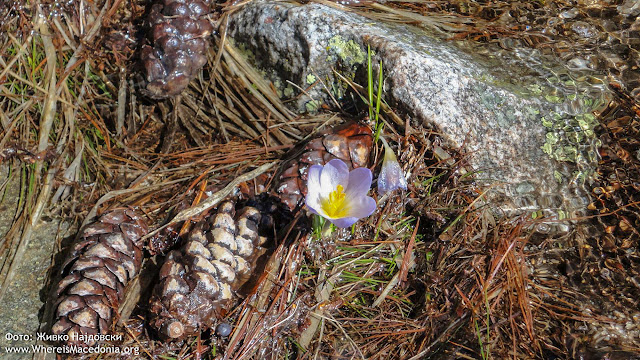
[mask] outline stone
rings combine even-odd
[[[378,71],[378,64],[381,59],[385,76],[383,99],[416,120],[436,129],[453,147],[462,148],[468,155],[469,163],[477,172],[478,183],[491,188],[487,196],[499,209],[511,214],[541,210],[564,211],[582,210],[587,203],[584,187],[594,173],[598,141],[593,131],[598,122],[592,111],[606,102],[607,93],[604,86],[587,84],[583,79],[595,75],[585,68],[574,74],[564,66],[545,60],[531,50],[508,51],[485,44],[480,45],[443,39],[428,30],[407,25],[382,23],[359,15],[319,4],[299,5],[268,1],[251,3],[230,16],[229,33],[235,43],[274,84],[286,84],[289,80],[305,90],[306,94],[292,93],[290,99],[299,112],[316,110],[320,101],[332,105],[327,88],[336,99],[344,95],[346,85],[333,71],[366,86],[367,44],[374,53],[374,74]],[[320,78],[324,83],[309,88],[308,81]]]
[[[618,10],[620,13],[630,17],[640,15],[640,2],[637,2],[637,0],[625,0],[622,4],[618,6]]]
[[[0,330],[2,334],[0,341],[0,348],[4,349],[0,358],[9,360],[26,358],[24,354],[8,354],[4,352],[5,347],[29,347],[37,344],[37,332],[42,330],[40,318],[44,309],[44,300],[46,296],[46,280],[57,241],[74,233],[75,229],[71,228],[69,223],[62,222],[58,219],[49,219],[45,221],[41,221],[34,227],[32,235],[23,257],[16,270],[13,279],[0,304]],[[9,166],[0,163],[0,184],[7,180],[0,207],[0,239],[5,239],[20,203],[20,172],[14,169],[10,173]],[[0,253],[0,263],[7,261],[7,251]],[[0,277],[0,283],[4,280],[5,272]],[[10,334],[17,337],[10,338],[5,335]]]

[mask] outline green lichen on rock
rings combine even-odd
[[[273,84],[276,91],[277,96],[280,98],[284,97],[283,96],[283,90],[282,92],[283,86],[280,80],[279,79],[275,79],[277,80],[272,81],[272,85]]]
[[[322,104],[322,102],[317,100],[311,100],[306,103],[305,102],[305,107],[308,113],[313,114],[317,113],[319,109]]]
[[[563,220],[569,217],[567,213],[567,212],[563,211],[565,210],[560,209],[558,210],[557,211],[557,220]]]
[[[346,88],[346,87],[344,82],[334,82],[330,84],[332,85],[330,90],[332,95],[337,99],[342,99],[345,94]]]
[[[229,38],[229,44],[234,47],[238,52],[239,53],[250,62],[254,65],[256,63],[256,59],[255,55],[249,48],[245,43],[235,41],[235,39],[231,38]]]
[[[557,170],[555,170],[554,173],[554,177],[558,183],[562,183],[563,181],[563,177],[562,173]]]
[[[351,81],[355,80],[356,72],[357,68],[366,63],[367,57],[367,53],[358,43],[353,40],[346,40],[340,35],[334,35],[328,42],[326,47],[327,55],[326,61],[337,64],[336,70],[343,76]],[[346,82],[335,76],[333,81],[329,81],[329,87],[333,97],[340,100],[344,95],[349,85]]]
[[[308,74],[306,77],[306,81],[309,85],[313,84],[317,81],[316,76],[312,74]]]
[[[547,128],[552,128],[553,126],[553,122],[549,120],[548,120],[544,117],[541,118],[542,124],[543,126]]]
[[[366,53],[359,44],[352,40],[346,41],[341,35],[336,35],[329,40],[327,50],[330,55],[335,55],[341,60],[344,65],[353,66],[357,64],[362,64],[366,61],[367,55]]]
[[[295,93],[295,90],[289,84],[288,86],[284,88],[283,93],[284,97],[289,98],[293,97]]]
[[[563,100],[561,96],[550,94],[546,95],[545,94],[545,99],[550,102],[558,104],[563,102]]]

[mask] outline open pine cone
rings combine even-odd
[[[225,309],[234,298],[234,291],[238,289],[251,270],[257,248],[266,240],[258,235],[258,227],[261,221],[261,213],[255,207],[245,207],[235,215],[235,202],[227,201],[219,206],[216,214],[196,224],[193,230],[189,233],[187,241],[180,250],[174,250],[169,253],[160,271],[160,281],[156,286],[152,295],[150,308],[151,312],[151,324],[158,332],[161,337],[167,339],[181,339],[194,334],[200,329],[206,329],[213,326],[221,311]]]
[[[307,175],[309,167],[316,164],[323,165],[333,159],[341,159],[346,163],[350,170],[368,165],[370,153],[373,145],[373,136],[369,127],[355,122],[352,122],[332,128],[329,132],[311,140],[305,147],[302,154],[298,158],[293,160],[282,174],[276,192],[282,201],[293,210],[306,194],[306,187]]]
[[[129,281],[137,275],[140,270],[143,256],[140,240],[147,232],[147,226],[136,212],[130,209],[116,209],[104,214],[83,229],[79,238],[74,245],[63,266],[64,277],[59,283],[56,291],[55,316],[52,332],[57,335],[68,335],[68,344],[93,346],[97,342],[92,336],[107,333],[124,294],[124,289]]]
[[[153,47],[145,45],[142,50],[141,56],[147,75],[148,84],[146,88],[148,95],[154,98],[163,98],[177,95],[184,90],[206,62],[207,38],[212,32],[213,28],[205,16],[210,10],[208,0],[163,0],[161,4],[154,4],[151,9],[149,17]]]

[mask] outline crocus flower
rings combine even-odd
[[[377,181],[378,185],[378,192],[381,197],[383,194],[399,189],[407,190],[407,183],[402,170],[393,151],[384,138],[380,138],[385,146],[385,153],[381,170]]]
[[[358,168],[349,172],[347,165],[341,160],[335,159],[330,161],[325,165],[314,165],[309,168],[307,188],[306,204],[312,212],[325,218],[338,227],[345,228],[350,226],[360,219],[371,215],[377,206],[375,200],[367,195],[372,183],[372,175],[370,170],[366,168]]]

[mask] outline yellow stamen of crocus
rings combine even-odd
[[[346,217],[348,209],[346,201],[346,195],[344,192],[344,187],[341,185],[337,185],[337,188],[329,194],[328,198],[321,199],[321,207],[327,216],[334,219]]]

